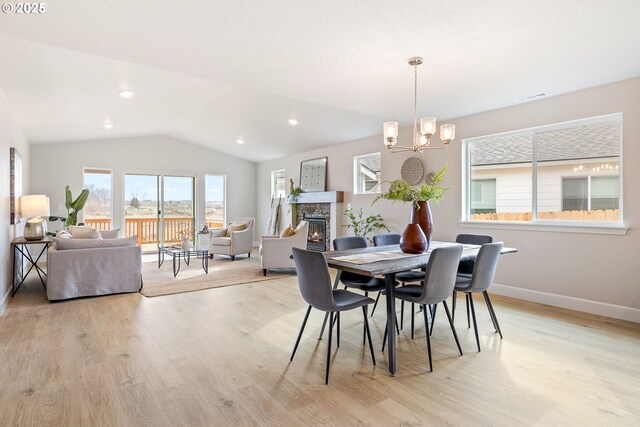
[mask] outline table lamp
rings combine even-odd
[[[48,217],[50,214],[50,205],[49,198],[44,195],[27,195],[21,197],[21,213],[23,218],[28,218],[24,230],[24,236],[25,240],[34,241],[43,239],[47,233],[47,221],[41,217]]]

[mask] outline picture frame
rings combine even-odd
[[[326,191],[327,168],[328,158],[326,157],[316,158],[302,161],[300,165],[300,187],[305,192],[321,192]]]
[[[21,219],[19,205],[19,200],[22,195],[23,191],[22,162],[21,155],[15,147],[10,147],[10,224],[15,224],[19,223]]]

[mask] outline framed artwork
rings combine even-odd
[[[301,162],[300,171],[300,186],[304,192],[313,192],[326,191],[326,181],[327,161],[327,157],[306,160]]]
[[[20,215],[18,203],[23,191],[22,170],[22,161],[21,156],[15,147],[11,147],[10,150],[10,224],[16,224],[20,222]]]

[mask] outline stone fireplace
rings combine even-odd
[[[339,217],[341,210],[343,199],[343,192],[339,191],[319,192],[302,193],[298,200],[298,206],[297,221],[306,220],[309,222],[309,232],[308,236],[307,249],[321,251],[332,250],[331,241],[337,237],[337,232],[341,222]]]

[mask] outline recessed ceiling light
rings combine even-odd
[[[130,98],[133,96],[133,92],[128,90],[123,90],[119,92],[119,95],[123,98]]]
[[[244,144],[245,141],[241,139],[237,139],[236,142],[239,144]]]
[[[104,126],[104,128],[109,129],[113,128],[113,124],[111,123],[106,123],[102,126]]]
[[[293,126],[297,125],[298,123],[299,122],[295,119],[288,119],[288,123]]]

